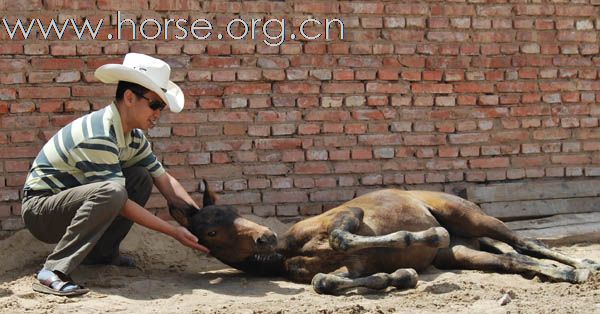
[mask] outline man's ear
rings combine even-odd
[[[137,95],[132,91],[128,89],[124,92],[123,97],[123,103],[129,106],[131,106],[134,102],[137,97]]]
[[[170,215],[181,225],[187,228],[189,225],[190,220],[193,215],[197,210],[197,209],[190,206],[187,206],[183,208],[178,208],[169,203],[168,202],[169,211]]]
[[[206,180],[203,179],[202,182],[204,186],[203,201],[203,207],[210,206],[208,205],[213,205],[216,203],[217,197],[215,193],[211,190]],[[202,191],[202,184],[199,184],[198,189],[198,190]]]

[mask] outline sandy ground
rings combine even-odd
[[[116,267],[82,266],[73,274],[74,280],[93,290],[84,296],[73,298],[65,298],[32,292],[33,274],[40,266],[52,247],[36,240],[26,230],[0,242],[0,313],[337,313],[587,313],[600,313],[600,273],[595,273],[587,283],[578,285],[541,282],[538,278],[528,279],[518,275],[484,273],[476,271],[460,271],[444,272],[432,268],[421,274],[416,289],[400,291],[391,288],[384,292],[372,291],[352,291],[342,296],[324,296],[316,294],[310,286],[288,282],[281,278],[256,278],[233,270],[213,259],[196,253],[167,237],[136,226],[124,242],[122,249],[125,253],[134,256],[139,265],[138,269],[127,269]],[[560,247],[556,249],[575,256],[600,261],[600,243]],[[287,227],[274,219],[260,221],[279,232]],[[511,300],[507,305],[500,305],[500,299],[507,294]]]

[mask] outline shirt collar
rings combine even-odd
[[[115,131],[117,140],[117,144],[119,148],[125,148],[131,140],[131,134],[124,135],[120,114],[117,107],[113,101],[107,109],[108,113],[106,118],[110,120],[112,125],[114,126]]]

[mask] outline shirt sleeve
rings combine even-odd
[[[117,144],[109,137],[93,137],[75,146],[72,150],[70,156],[75,167],[81,171],[86,179],[89,183],[113,180],[125,185],[125,179],[119,161]]]
[[[158,177],[166,172],[162,165],[153,152],[151,148],[151,144],[147,139],[141,131],[137,131],[133,145],[137,146],[137,150],[133,157],[123,163],[123,168],[127,168],[137,166],[146,168],[153,177]]]

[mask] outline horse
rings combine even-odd
[[[222,262],[241,271],[260,276],[282,276],[295,282],[310,283],[318,294],[340,294],[350,289],[360,287],[379,290],[394,287],[400,289],[415,288],[419,272],[432,265],[439,269],[464,269],[533,275],[552,281],[579,283],[587,281],[592,270],[600,270],[600,264],[590,260],[573,258],[547,247],[541,241],[521,237],[510,229],[501,221],[484,213],[476,204],[457,196],[441,192],[382,189],[359,196],[321,214],[297,222],[279,238],[272,230],[240,216],[233,206],[217,205],[215,196],[204,180],[203,208],[169,206],[170,215],[199,239],[199,243],[209,248],[210,254]]]

